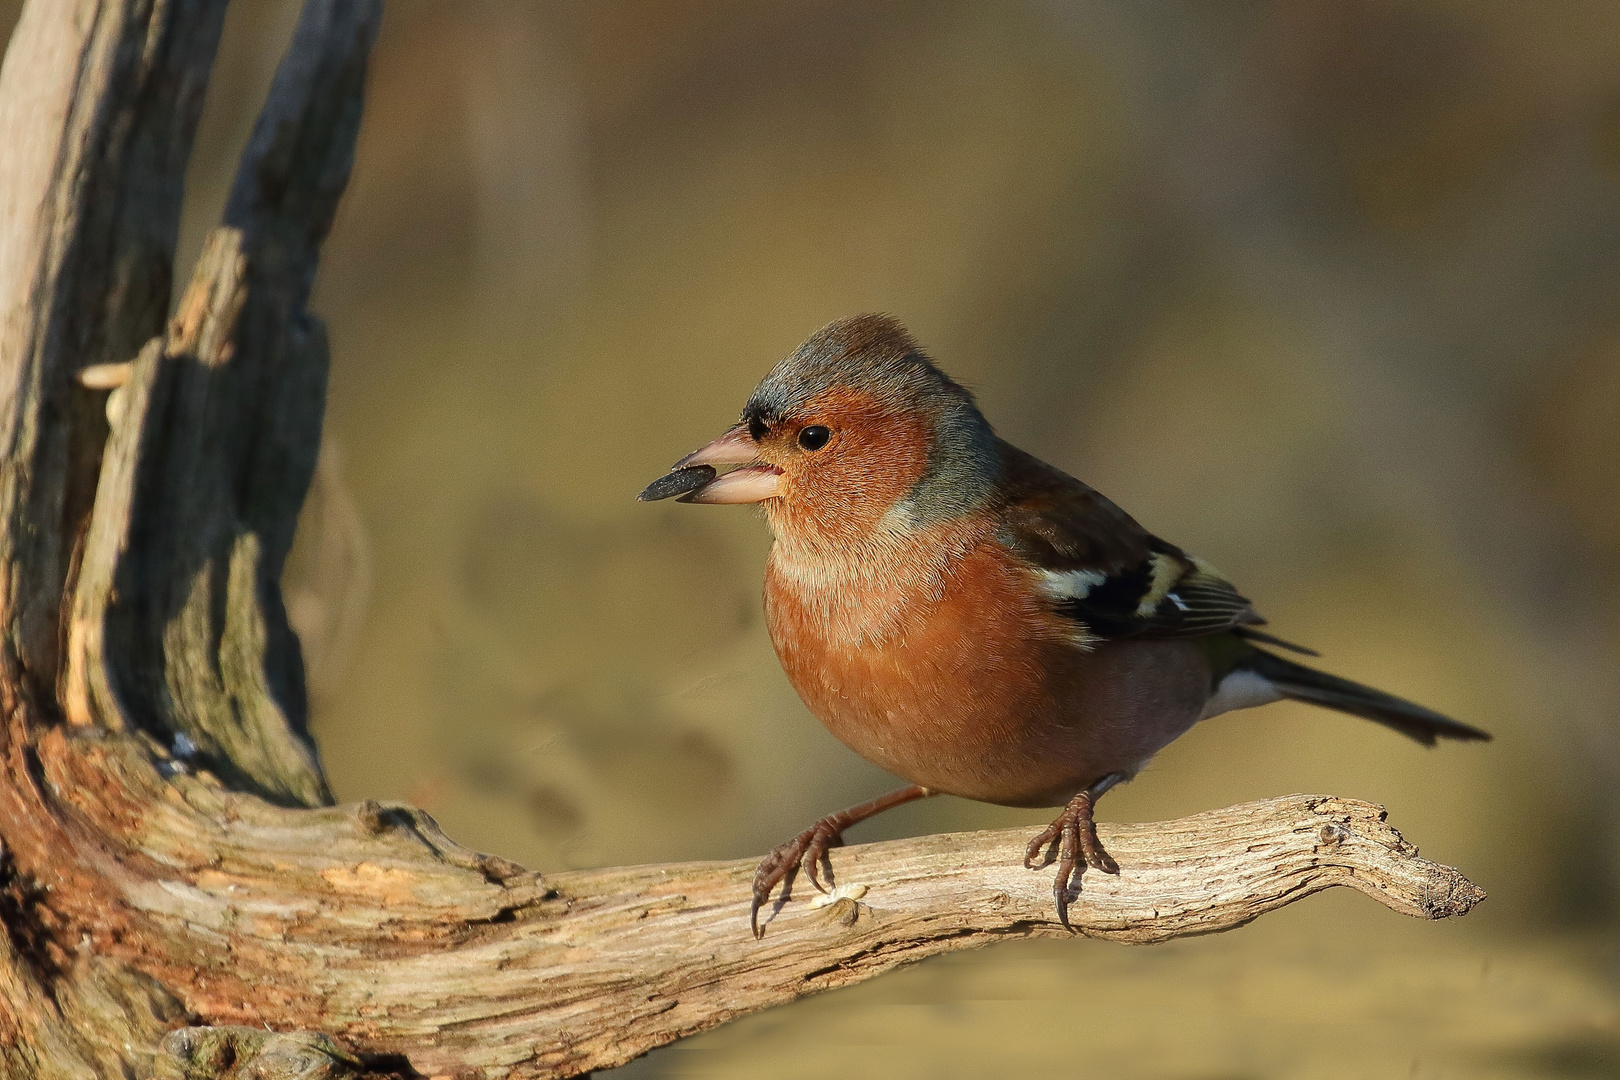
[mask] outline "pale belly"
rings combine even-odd
[[[1196,722],[1209,695],[1209,670],[1201,652],[1187,641],[1155,640],[1101,644],[1087,653],[1052,632],[1052,618],[1009,573],[990,567],[952,578],[919,596],[901,586],[889,591],[869,587],[838,596],[809,596],[767,576],[767,624],[785,671],[808,708],[834,735],[860,755],[914,784],[982,801],[1015,806],[1057,806],[1108,773],[1135,774],[1150,757]]]

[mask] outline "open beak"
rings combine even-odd
[[[757,457],[757,445],[752,438],[746,425],[739,423],[711,442],[682,458],[672,466],[672,471],[702,465],[714,466],[747,464],[755,461]]]
[[[683,502],[711,504],[736,504],[760,502],[779,495],[778,481],[781,474],[776,467],[758,461],[758,448],[746,425],[738,424],[718,438],[676,462],[668,474],[651,484],[637,497],[643,502],[673,497]],[[722,475],[716,475],[716,466],[742,466]]]

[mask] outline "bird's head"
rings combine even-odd
[[[806,530],[820,536],[853,538],[874,530],[906,531],[972,511],[991,496],[1000,464],[996,439],[969,392],[936,368],[899,323],[888,316],[867,314],[840,320],[821,329],[764,377],[749,399],[738,425],[677,463],[674,472],[643,493],[643,499],[682,493],[683,501],[706,503],[762,503],[776,533]],[[688,486],[672,482],[682,471],[737,466],[710,480],[706,471],[691,471]]]

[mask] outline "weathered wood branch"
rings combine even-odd
[[[163,325],[168,309],[183,177],[226,7],[226,0],[171,0],[161,3],[56,0],[26,5],[0,71],[0,126],[7,148],[0,158],[0,402],[0,612],[0,660],[46,689],[57,679],[59,611],[75,536],[89,510],[105,429],[98,398],[73,384],[72,373],[85,366],[126,360]]]
[[[69,633],[65,708],[70,721],[122,726],[127,720],[168,742],[182,735],[200,759],[240,788],[289,805],[318,805],[332,801],[307,730],[307,704],[301,656],[282,603],[279,580],[319,449],[329,355],[323,325],[305,307],[324,240],[351,169],[367,60],[381,14],[380,0],[308,3],[249,141],[225,211],[226,226],[213,232],[167,338],[147,345],[108,411],[115,422],[83,556]]]
[[[545,876],[457,846],[418,810],[372,803],[304,811],[282,809],[197,776],[161,776],[136,738],[55,730],[37,743],[40,809],[53,815],[56,865],[96,879],[94,892],[70,881],[52,889],[52,916],[89,934],[94,953],[144,971],[209,1023],[320,1031],[368,1055],[392,1055],[424,1073],[560,1077],[623,1062],[652,1047],[802,994],[855,982],[918,958],[1014,937],[1066,935],[1053,916],[1049,872],[1022,868],[1023,830],[931,837],[836,850],[832,856],[840,897],[824,907],[802,883],[756,943],[746,921],[753,861],[636,867]],[[1229,929],[1326,887],[1349,885],[1406,914],[1433,919],[1466,912],[1483,894],[1455,870],[1421,859],[1372,805],[1322,796],[1291,796],[1152,825],[1103,827],[1103,837],[1124,868],[1119,878],[1088,874],[1071,917],[1083,933],[1138,944]]]
[[[820,905],[802,884],[756,943],[746,922],[752,862],[637,867],[546,876],[454,844],[425,814],[404,806],[333,806],[304,722],[302,668],[276,583],[319,446],[327,364],[325,334],[306,306],[320,248],[348,175],[380,0],[309,0],[247,150],[221,227],[210,238],[176,318],[163,334],[179,180],[224,0],[35,0],[0,74],[0,120],[23,158],[0,165],[0,299],[7,313],[0,344],[0,936],[0,1072],[7,1076],[249,1076],[308,1077],[378,1072],[558,1077],[606,1066],[733,1017],[940,952],[1012,937],[1066,934],[1053,921],[1049,873],[1022,869],[1023,832],[945,836],[838,850],[832,857],[841,892]],[[1153,826],[1102,828],[1123,875],[1088,875],[1072,916],[1083,933],[1139,943],[1230,928],[1323,888],[1347,884],[1404,913],[1433,919],[1464,912],[1483,895],[1454,870],[1421,860],[1368,804],[1296,795]]]

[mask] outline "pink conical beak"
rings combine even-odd
[[[672,466],[672,470],[702,465],[716,466],[745,464],[755,462],[758,454],[758,448],[745,424],[738,424],[726,431],[723,435],[679,460]]]
[[[735,469],[680,497],[680,501],[707,504],[739,504],[760,502],[778,496],[780,471],[775,466],[758,462],[758,447],[745,424],[738,424],[713,441],[676,462],[671,471],[703,466],[741,465]]]
[[[740,468],[721,476],[683,498],[685,502],[709,504],[740,504],[761,502],[778,496],[780,472],[773,466],[763,464]]]

